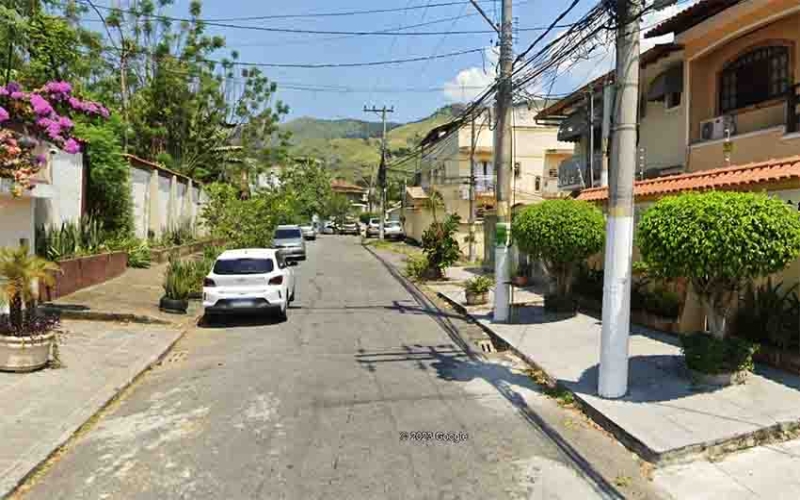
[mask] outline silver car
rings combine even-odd
[[[300,226],[303,236],[307,240],[315,240],[316,238],[317,232],[315,228],[312,224],[305,224]]]
[[[286,260],[302,261],[306,260],[306,246],[302,231],[298,225],[281,225],[276,228],[273,240],[274,249],[278,249]]]

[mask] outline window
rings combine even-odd
[[[755,49],[740,56],[723,69],[720,79],[720,85],[719,106],[722,113],[742,108],[768,100],[784,96],[789,87],[789,51],[787,46],[769,46]]]
[[[535,179],[535,191],[541,191],[541,176],[536,176]]]
[[[274,237],[276,239],[298,239],[302,238],[302,234],[300,229],[286,228],[288,229],[276,229]]]
[[[665,105],[666,109],[673,109],[679,107],[681,104],[682,96],[682,92],[670,92],[665,95]]]
[[[556,168],[551,168],[548,173],[550,178],[557,178],[558,176],[558,169]]]
[[[273,261],[268,258],[256,259],[258,258],[242,258],[240,259],[228,259],[218,260],[214,266],[213,273],[219,275],[234,275],[257,274],[265,274],[273,271],[274,267]]]

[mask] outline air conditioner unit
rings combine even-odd
[[[732,136],[736,134],[736,125],[734,116],[730,115],[726,115],[707,120],[701,122],[701,137],[703,141],[722,139],[726,138],[728,135]]]

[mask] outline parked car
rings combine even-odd
[[[273,239],[273,246],[280,251],[283,256],[288,260],[306,260],[306,246],[302,231],[298,225],[281,225],[276,228]]]
[[[339,234],[360,235],[360,230],[357,222],[353,221],[345,221],[339,229]]]
[[[404,230],[402,224],[398,221],[389,221],[385,223],[384,230],[384,238],[388,240],[388,239],[397,240],[403,240],[405,237]]]
[[[366,238],[373,237],[378,237],[380,232],[380,220],[377,218],[373,218],[369,220],[366,229]]]
[[[301,231],[303,236],[306,240],[315,240],[317,234],[316,230],[313,225],[309,224],[305,224],[300,226]]]
[[[204,280],[203,293],[203,305],[205,314],[209,317],[223,313],[254,312],[276,312],[281,319],[286,319],[288,304],[294,300],[296,283],[294,270],[291,263],[287,262],[276,249],[237,249],[223,252],[216,260],[212,270]]]
[[[335,234],[336,230],[335,225],[333,222],[327,221],[324,225],[322,229],[322,234]]]

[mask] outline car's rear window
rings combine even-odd
[[[272,272],[274,268],[273,260],[268,258],[242,258],[240,259],[227,259],[217,260],[213,270],[214,274],[221,275],[259,274]]]
[[[387,222],[386,225],[388,227],[399,227],[400,225],[400,223],[398,222]]]
[[[301,238],[302,236],[300,229],[277,229],[275,233],[275,238],[280,239]]]

